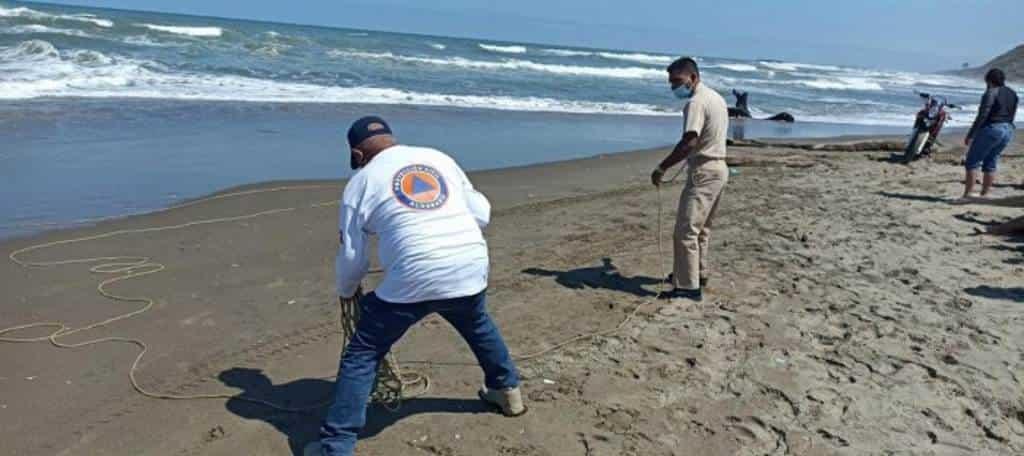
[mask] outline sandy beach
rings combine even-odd
[[[516,420],[492,413],[475,398],[482,375],[456,333],[435,317],[416,326],[395,349],[404,368],[430,376],[433,386],[426,395],[404,401],[397,413],[375,407],[360,449],[362,455],[710,455],[1021,454],[1024,450],[1024,239],[974,235],[987,225],[1021,215],[1021,209],[979,204],[959,206],[946,202],[961,191],[960,136],[948,135],[937,158],[907,166],[888,162],[889,151],[829,152],[776,147],[730,147],[732,175],[712,238],[713,275],[703,303],[670,307],[653,301],[668,264],[679,182],[662,189],[664,255],[658,255],[658,193],[648,184],[649,171],[667,151],[650,150],[472,174],[473,181],[495,204],[492,224],[487,231],[493,265],[489,305],[514,354],[535,352],[575,335],[614,327],[640,305],[632,322],[615,334],[588,340],[520,364],[531,412]],[[68,344],[101,337],[142,339],[149,347],[136,376],[145,389],[174,394],[226,393],[300,407],[328,398],[341,347],[333,274],[339,182],[270,182],[229,191],[300,187],[203,201],[181,208],[0,243],[4,255],[32,245],[111,232],[287,209],[255,217],[59,245],[26,253],[22,261],[43,262],[89,257],[142,256],[167,267],[161,272],[111,285],[110,292],[154,299],[154,307],[143,314],[59,340]],[[324,407],[300,413],[282,412],[236,399],[156,400],[135,393],[127,375],[139,347],[116,341],[70,350],[42,343],[0,344],[0,439],[4,455],[289,455],[314,438]],[[97,283],[114,276],[91,273],[87,263],[29,269],[0,261],[1,327],[44,321],[79,327],[139,308],[139,304],[109,301],[96,292]],[[1006,151],[997,196],[1022,195],[1024,144],[1019,139]],[[45,336],[45,329],[6,334],[7,338]]]

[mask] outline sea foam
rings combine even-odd
[[[151,30],[180,35],[196,37],[220,37],[223,33],[223,29],[219,27],[205,26],[174,26],[151,24],[134,24]]]
[[[47,20],[56,21],[60,20],[90,23],[97,26],[105,28],[110,28],[114,26],[113,21],[96,17],[95,15],[87,14],[61,15],[51,14],[24,7],[6,8],[0,6],[0,17],[19,17],[37,20]]]
[[[523,54],[527,52],[527,48],[524,46],[505,46],[491,45],[480,43],[477,45],[482,49],[492,52],[511,54]]]
[[[491,70],[516,70],[542,72],[570,76],[584,76],[629,79],[644,79],[659,78],[663,76],[662,71],[649,68],[633,67],[598,67],[540,63],[527,60],[515,59],[508,59],[501,61],[490,61],[466,59],[462,57],[438,58],[397,55],[389,52],[378,53],[349,50],[332,50],[327,54],[338,57],[369,59],[382,59],[409,63],[459,67],[468,69]]]

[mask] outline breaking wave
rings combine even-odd
[[[726,69],[731,71],[740,72],[755,72],[760,70],[755,66],[747,64],[730,64],[724,63],[722,64],[717,64],[707,65],[704,67],[711,68],[719,68]]]
[[[99,27],[110,28],[114,26],[113,21],[96,17],[95,15],[89,14],[81,14],[65,15],[51,14],[24,7],[6,8],[0,6],[0,17],[17,17],[37,20],[60,21],[72,21],[77,22],[90,23]]]
[[[797,71],[801,69],[828,71],[838,71],[842,69],[841,67],[830,65],[822,65],[798,63],[777,62],[769,61],[761,61],[757,63],[764,67],[780,71]]]
[[[501,61],[487,61],[466,59],[462,57],[438,58],[396,55],[392,53],[379,53],[345,50],[332,50],[327,53],[335,57],[389,60],[399,62],[445,66],[452,66],[470,69],[489,70],[515,70],[532,71],[571,76],[583,76],[634,79],[663,77],[661,71],[648,68],[630,67],[598,67],[552,64],[540,63],[526,60],[512,59]]]
[[[808,80],[787,81],[787,83],[798,84],[817,89],[842,90],[879,91],[884,90],[881,83],[864,78],[846,77],[836,77],[834,78],[823,78]]]
[[[618,60],[661,65],[668,64],[675,60],[671,57],[639,53],[622,53],[598,52],[597,55],[606,59]]]
[[[490,45],[479,43],[477,44],[481,49],[493,52],[511,54],[523,54],[527,52],[527,48],[524,46],[506,46]]]
[[[541,52],[547,54],[565,57],[570,57],[589,56],[596,55],[592,52],[580,51],[561,49],[542,49]]]
[[[5,28],[0,28],[0,34],[50,34],[89,38],[94,36],[81,30],[57,28],[36,24],[20,25]]]
[[[151,30],[180,35],[195,37],[220,37],[223,33],[223,29],[219,27],[179,26],[172,26],[152,24],[144,24],[134,24]]]
[[[659,107],[646,104],[571,100],[543,97],[522,97],[445,94],[375,87],[343,87],[262,79],[231,75],[174,72],[157,63],[106,55],[95,51],[83,50],[60,51],[47,41],[31,40],[10,48],[0,48],[0,76],[0,99],[27,99],[43,97],[134,98],[235,101],[391,104],[462,107],[467,108],[574,113],[645,115],[675,115]]]

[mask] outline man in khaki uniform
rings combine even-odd
[[[692,58],[679,58],[667,68],[672,91],[679,98],[688,101],[684,109],[684,135],[669,156],[665,158],[653,172],[651,178],[654,185],[659,186],[667,169],[687,159],[687,181],[680,198],[674,237],[674,267],[670,279],[674,290],[662,296],[666,298],[685,298],[701,301],[703,288],[707,281],[707,259],[709,243],[709,230],[729,174],[725,160],[728,122],[728,107],[722,96],[701,82],[697,64]]]

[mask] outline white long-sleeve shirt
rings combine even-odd
[[[385,276],[374,292],[381,300],[394,303],[409,303],[471,296],[487,289],[489,253],[481,230],[490,222],[490,204],[484,195],[476,191],[463,171],[450,157],[435,149],[397,145],[381,152],[353,176],[346,186],[341,202],[340,217],[340,246],[336,261],[337,291],[341,297],[352,296],[368,271],[367,239],[371,235],[379,236],[378,253]]]

